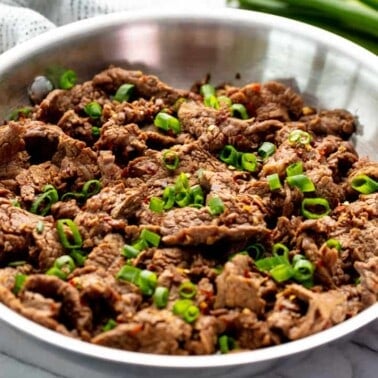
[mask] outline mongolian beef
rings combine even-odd
[[[111,66],[83,84],[75,84],[75,73],[68,69],[55,84],[45,77],[37,77],[29,89],[33,106],[17,110],[0,128],[0,299],[2,303],[31,320],[66,335],[99,345],[127,350],[160,354],[191,355],[222,353],[260,348],[295,340],[328,328],[351,317],[378,300],[378,163],[359,157],[348,139],[356,130],[356,119],[346,110],[317,110],[308,106],[294,90],[278,82],[253,83],[240,87],[226,85],[216,88],[206,82],[194,85],[190,91],[172,88],[154,76]]]

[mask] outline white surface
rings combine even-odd
[[[225,0],[159,0],[128,0],[124,1],[112,0],[21,0],[17,1],[3,0],[0,4],[0,53],[13,46],[47,30],[66,23],[104,13],[155,6],[164,7],[208,7],[225,6]],[[294,378],[298,377],[313,378],[372,378],[378,376],[378,320],[374,323],[358,331],[352,340],[347,342],[337,342],[317,349],[310,353],[301,361],[284,363],[269,374],[265,374],[256,378]],[[15,357],[16,354],[9,355],[4,351],[9,350],[6,345],[16,341],[12,340],[3,340],[0,327],[0,378],[9,378],[26,376],[30,378],[51,378],[56,377],[77,378],[79,377],[66,377],[63,372],[59,376],[36,366],[24,363]],[[227,373],[228,378],[235,378],[240,376]],[[244,372],[243,377],[248,376],[248,372]]]

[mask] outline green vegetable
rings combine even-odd
[[[109,319],[106,324],[102,327],[102,331],[105,332],[109,331],[113,329],[117,326],[118,323],[113,319]]]
[[[258,154],[264,159],[268,158],[269,157],[275,153],[276,149],[276,147],[273,143],[269,142],[265,142],[259,147],[258,152]]]
[[[144,240],[145,241],[150,245],[156,247],[158,247],[160,242],[161,237],[158,234],[148,230],[149,229],[143,229],[140,234],[140,239]]]
[[[236,3],[239,7],[278,15],[291,18],[314,25],[338,34],[359,44],[378,55],[378,45],[377,41],[378,33],[377,23],[378,24],[377,0],[310,0],[240,0],[228,2]]]
[[[255,260],[259,260],[261,258],[265,251],[265,247],[262,244],[258,243],[254,243],[246,247],[246,249],[245,249],[250,257],[251,257]]]
[[[191,299],[196,295],[197,289],[195,284],[194,284],[190,281],[185,281],[181,283],[178,289],[179,296],[182,298],[187,299]]]
[[[82,245],[82,238],[80,234],[79,230],[76,224],[70,219],[59,219],[56,224],[56,227],[60,241],[64,248],[69,249],[80,249]],[[68,230],[65,228],[68,227]]]
[[[238,158],[239,152],[231,145],[226,145],[222,150],[219,157],[221,159],[220,160],[229,165],[235,166],[235,168],[238,164]]]
[[[178,168],[179,164],[179,158],[176,152],[168,150],[164,152],[162,157],[163,163],[166,169],[170,170],[174,170]]]
[[[183,315],[183,319],[188,323],[193,323],[198,317],[200,313],[200,311],[198,307],[194,305],[190,305],[186,310]]]
[[[156,127],[165,131],[171,131],[175,134],[177,134],[181,132],[181,128],[180,121],[176,118],[175,117],[164,112],[159,112],[156,116],[154,120],[154,124]]]
[[[96,126],[93,126],[92,129],[92,136],[95,137],[99,137],[101,132],[100,133],[100,128]]]
[[[68,255],[63,255],[61,256],[55,260],[53,267],[52,267],[45,273],[48,275],[54,275],[63,280],[66,280],[69,274],[73,272],[76,267],[76,265],[72,257]]]
[[[153,295],[153,301],[156,307],[159,308],[165,308],[167,305],[169,296],[169,292],[168,288],[159,286],[158,287],[157,286]]]
[[[137,257],[140,252],[139,250],[134,247],[130,245],[127,244],[123,246],[121,253],[124,256],[128,258],[133,258]]]
[[[303,173],[303,162],[302,164],[301,160],[290,165],[286,168],[286,173],[288,177],[291,176],[299,175]]]
[[[326,245],[330,248],[335,248],[339,252],[341,251],[342,247],[341,242],[336,239],[331,238],[326,241]]]
[[[34,201],[31,206],[30,211],[32,213],[44,216],[49,212],[52,205],[58,201],[59,197],[57,190],[51,185],[46,185],[43,189],[43,193],[40,194]]]
[[[306,175],[302,174],[300,174],[296,175],[288,176],[286,180],[290,186],[294,186],[298,188],[301,192],[311,192],[315,191],[315,186],[313,183]]]
[[[357,191],[363,194],[369,194],[374,193],[378,191],[378,181],[375,180],[366,175],[362,174],[354,177],[351,183],[352,188]]]
[[[157,197],[153,196],[155,197],[151,197],[150,200],[149,209],[154,212],[159,213],[163,212],[164,210],[164,202],[161,198]]]
[[[257,160],[256,156],[252,153],[242,153],[241,156],[240,161],[241,159],[241,164],[240,164],[242,169],[249,172],[253,172],[256,170],[257,166]]]
[[[288,280],[293,277],[294,273],[293,269],[290,264],[281,264],[274,266],[269,272],[269,273],[276,282],[283,282]]]
[[[208,202],[209,211],[211,215],[219,215],[223,213],[225,209],[224,204],[220,197],[214,195]]]
[[[301,130],[297,129],[299,130],[294,130],[289,134],[288,139],[291,144],[300,145],[306,146],[307,145],[311,142],[312,138],[310,134],[308,132]]]
[[[32,112],[33,108],[28,106],[24,107],[18,108],[11,112],[8,118],[10,120],[16,121],[20,119],[22,117],[28,117],[28,115]]]
[[[141,269],[138,268],[130,265],[124,265],[118,272],[116,276],[117,280],[122,280],[130,282],[134,284],[137,284],[141,270]]]
[[[60,89],[70,89],[76,84],[77,80],[77,76],[74,70],[66,70],[61,74],[59,78],[58,85]]]
[[[231,107],[230,106],[232,116],[240,118],[245,120],[249,118],[247,111],[244,105],[242,104],[232,104]]]
[[[13,293],[17,295],[20,291],[22,288],[24,284],[26,279],[27,279],[27,275],[20,273],[16,273],[14,283],[13,289]]]
[[[155,273],[151,271],[147,270],[142,270],[139,274],[138,281],[136,282],[138,286],[142,293],[142,294],[150,296],[153,295],[157,284],[157,277]]]
[[[129,101],[130,98],[135,86],[132,84],[124,84],[119,87],[114,96],[113,99],[119,102]]]
[[[83,255],[85,254],[80,250],[73,250],[70,254],[70,256],[74,261],[77,266],[83,266],[87,257],[87,256]]]
[[[294,273],[294,279],[299,282],[306,282],[313,278],[313,274],[315,269],[312,263],[308,260],[304,258],[300,259],[295,262],[293,267]]]
[[[97,119],[101,117],[102,113],[102,108],[100,104],[95,101],[85,104],[84,111],[89,117],[93,119]]]
[[[306,218],[309,219],[318,219],[329,214],[331,210],[328,202],[326,199],[317,197],[318,198],[307,198],[303,199],[301,206],[302,215]]]
[[[282,187],[282,185],[280,181],[279,175],[276,173],[266,176],[268,184],[271,191],[276,190]]]
[[[222,354],[226,354],[230,352],[231,350],[235,349],[236,345],[235,339],[229,336],[225,335],[221,335],[218,339],[218,341],[219,349]]]

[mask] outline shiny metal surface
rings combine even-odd
[[[376,56],[349,42],[331,34],[297,22],[263,14],[226,9],[205,15],[197,12],[166,12],[120,13],[83,21],[54,30],[0,55],[0,119],[6,117],[12,108],[27,103],[26,90],[33,77],[42,74],[49,67],[59,65],[75,69],[82,80],[90,78],[93,73],[114,63],[133,69],[140,69],[157,75],[171,85],[186,88],[209,73],[213,84],[228,82],[240,85],[247,82],[280,79],[290,80],[300,90],[311,105],[330,108],[347,108],[358,117],[361,124],[354,141],[360,154],[378,159],[378,60]],[[231,370],[239,377],[263,371],[284,358],[296,358],[310,349],[348,335],[378,317],[378,304],[355,317],[327,331],[287,344],[244,353],[198,357],[156,356],[115,350],[84,343],[53,332],[29,321],[0,305],[0,329],[3,339],[9,337],[16,341],[7,345],[9,352],[31,363],[37,363],[58,373],[64,371],[66,376],[117,377],[125,376],[136,377],[188,377],[194,374],[198,377],[227,376]]]

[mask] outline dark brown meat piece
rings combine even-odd
[[[108,93],[115,93],[118,88],[123,84],[127,83],[135,85],[136,95],[146,98],[154,97],[163,99],[164,103],[173,104],[180,98],[188,95],[188,91],[179,90],[175,89],[160,81],[156,76],[143,74],[141,71],[131,71],[116,67],[112,67],[95,75],[92,82],[93,82],[94,87],[104,90]]]

